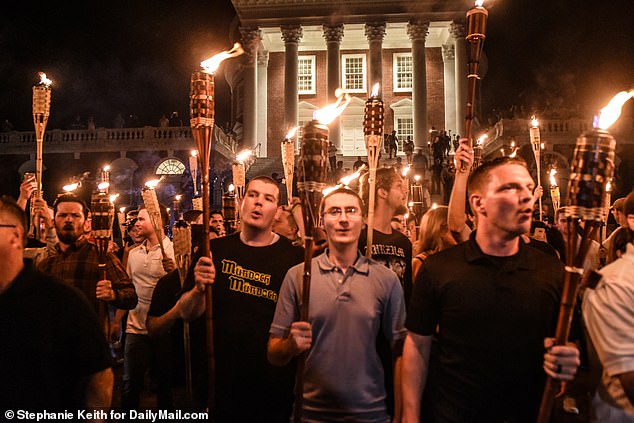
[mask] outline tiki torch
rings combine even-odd
[[[51,98],[51,80],[47,78],[45,73],[39,72],[40,83],[32,87],[32,109],[36,140],[36,188],[34,192],[34,197],[42,199],[43,146],[44,135],[50,112]],[[39,214],[32,215],[31,227],[29,231],[29,237],[34,238],[39,240],[41,236],[41,226],[40,221],[41,219]],[[35,202],[31,200],[32,205]]]
[[[384,126],[384,104],[378,94],[380,85],[376,83],[373,88],[370,98],[365,102],[364,117],[364,135],[369,167],[369,176],[368,174],[369,186],[368,217],[367,224],[367,234],[366,257],[370,258],[372,255],[372,250],[374,223],[374,209],[375,197],[376,175]]]
[[[181,288],[182,290],[191,262],[192,241],[191,226],[180,217],[178,221],[175,223],[172,231],[173,235],[173,245],[176,265],[178,272]],[[184,320],[183,325],[184,359],[186,382],[186,390],[190,403],[192,399],[192,374],[191,359],[190,338],[189,323]]]
[[[118,223],[121,235],[122,243],[125,237],[125,228],[126,218],[125,213],[126,207],[121,206],[119,209],[117,216]]]
[[[560,206],[560,191],[556,181],[555,176],[557,172],[555,168],[550,169],[550,192],[553,209],[554,213]]]
[[[215,73],[222,61],[229,58],[238,56],[244,52],[240,44],[236,43],[231,50],[220,53],[200,63],[202,69],[194,71],[191,77],[190,102],[190,122],[199,157],[201,167],[200,171],[202,184],[203,218],[203,232],[207,238],[209,233],[210,207],[210,171],[209,167],[215,116],[215,100],[214,96],[215,78]],[[213,406],[215,375],[215,365],[213,340],[212,288],[209,284],[206,289],[207,356],[208,372],[208,406],[210,410]],[[202,244],[202,256],[210,257],[209,243],[206,238]]]
[[[539,122],[534,115],[531,119],[531,126],[529,130],[531,143],[534,155],[536,165],[537,177],[537,185],[540,186],[541,184],[541,142],[539,124]],[[543,210],[542,207],[542,199],[540,196],[539,201],[539,220],[542,221]]]
[[[488,134],[484,134],[478,138],[476,142],[473,146],[474,161],[473,162],[472,169],[476,168],[481,164],[484,145],[488,137]]]
[[[281,144],[282,163],[284,171],[287,194],[287,202],[290,207],[292,200],[292,187],[294,175],[295,153],[295,145],[293,139],[299,127],[295,127],[288,132]]]
[[[466,137],[469,141],[469,145],[473,148],[472,135],[472,123],[474,116],[474,105],[476,97],[476,83],[479,78],[478,71],[481,53],[486,35],[486,28],[488,16],[488,12],[482,5],[485,0],[476,0],[474,8],[470,9],[467,13],[467,34],[466,39],[468,43],[468,72],[467,76],[469,84],[467,90],[467,99],[465,115],[465,125]],[[473,169],[478,166],[474,159]]]
[[[114,219],[114,204],[106,193],[98,191],[92,194],[91,201],[92,223],[92,233],[98,253],[98,264],[101,280],[106,280],[107,276],[106,267],[107,263],[108,247],[112,234],[112,227]],[[98,313],[99,321],[106,336],[108,336],[108,317],[107,304],[100,300],[98,303]]]
[[[197,178],[198,162],[198,154],[197,150],[192,150],[189,159],[190,173],[192,178],[193,186],[193,194],[195,198],[198,194]]]
[[[160,179],[151,180],[146,182],[144,187],[141,192],[143,202],[149,216],[152,226],[157,237],[163,259],[167,257],[165,253],[163,242],[162,220],[160,210],[160,204],[158,200],[155,188],[161,182],[162,178]]]
[[[594,129],[581,135],[577,140],[571,163],[571,170],[565,214],[567,221],[566,262],[560,310],[555,335],[555,345],[565,345],[569,335],[573,312],[581,283],[584,261],[591,244],[594,233],[603,220],[606,212],[606,185],[613,175],[615,154],[615,139],[607,130],[620,116],[622,105],[634,95],[634,91],[618,93],[600,113],[594,124]],[[537,423],[549,423],[555,396],[558,391],[559,382],[548,376],[543,394]],[[577,232],[580,220],[585,221],[581,241],[577,247]]]
[[[300,303],[300,321],[308,321],[311,277],[311,267],[315,229],[319,223],[319,209],[323,196],[322,192],[326,185],[328,164],[328,124],[343,112],[350,100],[349,96],[337,94],[337,102],[314,112],[313,119],[304,126],[298,168],[298,188],[302,206],[305,236],[305,251],[301,298]],[[302,421],[303,388],[303,377],[306,355],[305,353],[299,356],[296,374],[294,415],[294,421],[298,423]]]
[[[230,184],[227,191],[223,194],[222,199],[222,206],[225,228],[226,233],[229,234],[233,233],[234,229],[236,226],[236,203],[235,188],[233,184]]]

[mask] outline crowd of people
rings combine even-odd
[[[354,189],[342,185],[325,195],[316,213],[321,223],[314,233],[306,234],[301,200],[296,197],[283,206],[280,181],[263,175],[250,179],[238,207],[239,222],[225,222],[221,211],[211,211],[210,234],[202,233],[202,211],[191,210],[182,215],[192,228],[191,266],[181,280],[172,239],[166,236],[169,220],[165,207],[160,206],[162,221],[158,231],[145,207],[128,211],[122,246],[110,241],[105,265],[93,235],[89,208],[79,196],[60,195],[51,207],[42,199],[31,200],[43,224],[40,247],[26,248],[28,201],[34,188],[32,179],[22,183],[19,200],[0,198],[0,334],[0,396],[4,409],[60,411],[70,409],[108,410],[112,403],[114,362],[123,360],[121,410],[139,410],[148,372],[153,381],[157,409],[174,410],[173,391],[192,380],[188,410],[208,410],[216,422],[287,422],[295,415],[307,422],[535,422],[546,377],[572,382],[581,364],[603,374],[592,390],[592,422],[634,422],[634,246],[634,193],[616,201],[612,210],[619,226],[605,242],[591,245],[583,270],[599,270],[602,278],[596,287],[585,290],[574,326],[572,342],[556,346],[553,339],[561,299],[567,249],[563,241],[571,227],[565,209],[558,210],[554,226],[535,220],[534,207],[543,190],[534,182],[523,159],[507,157],[495,159],[472,169],[473,151],[466,142],[455,144],[447,206],[431,207],[418,220],[406,219],[407,182],[394,167],[379,167],[374,187],[364,172]],[[208,339],[207,300],[211,288],[213,307],[213,339]],[[293,398],[297,371],[302,371],[301,409]],[[206,344],[214,342],[214,377],[211,381]],[[305,264],[304,240],[313,238],[313,261]],[[304,295],[307,268],[310,276],[309,295]],[[407,151],[407,161],[416,167],[413,151]],[[596,362],[587,359],[587,351],[596,351]],[[367,210],[372,188],[375,207]],[[301,308],[307,307],[308,319],[300,319]],[[447,148],[437,157],[446,164]],[[211,254],[201,254],[207,241]],[[589,346],[582,344],[585,327]],[[369,212],[372,216],[372,229],[367,226]],[[108,345],[124,345],[119,352]]]

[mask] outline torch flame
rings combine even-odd
[[[150,180],[146,182],[145,181],[145,186],[152,189],[155,189],[157,185],[161,182],[162,178],[158,179]]]
[[[371,93],[371,97],[378,97],[379,89],[380,85],[378,82],[374,84]]]
[[[421,179],[421,175],[415,175],[414,178],[416,182],[419,182]]]
[[[289,140],[293,138],[297,132],[299,128],[299,126],[297,126],[289,130],[285,137],[285,140]]]
[[[411,169],[412,165],[410,164],[407,165],[407,166],[403,168],[402,175],[403,178],[407,176],[407,175]]]
[[[475,6],[478,7],[482,7],[484,2],[484,0],[476,0],[475,2]]]
[[[486,134],[484,134],[478,138],[476,142],[478,146],[479,144],[481,147],[488,138],[488,135]]]
[[[344,186],[348,186],[351,182],[357,179],[358,179],[361,174],[362,171],[365,170],[365,163],[364,165],[360,167],[357,171],[349,175],[343,177],[339,180],[340,184],[343,184]]]
[[[322,190],[322,195],[325,196],[326,196],[332,192],[342,186],[339,183],[338,185],[327,187]]]
[[[557,170],[554,168],[553,167],[550,171],[550,185],[553,186],[557,186],[557,183],[555,179],[555,175],[557,174]]]
[[[606,184],[606,193],[610,193],[612,189],[611,185],[611,181],[608,181]]]
[[[433,203],[431,207],[431,209],[432,209],[434,210],[438,208],[438,204],[437,203]]]
[[[531,125],[533,128],[537,128],[539,126],[539,122],[537,118],[534,116],[532,116],[531,121]]]
[[[102,182],[98,184],[98,189],[101,190],[106,190],[110,186],[109,182]]]
[[[115,194],[113,194],[109,196],[109,199],[112,204],[114,204],[116,200],[119,196],[119,194],[117,193]]]
[[[335,93],[337,97],[337,101],[321,109],[317,110],[313,113],[313,119],[321,123],[326,125],[330,123],[340,115],[345,109],[350,102],[351,98],[348,94],[339,89]]]
[[[179,194],[175,196],[175,200],[177,201],[181,201],[182,195]]]
[[[252,150],[248,149],[246,149],[237,154],[236,159],[239,162],[243,162],[249,158],[252,154],[253,153]]]
[[[193,157],[197,157],[198,153],[198,151],[196,150],[192,150],[191,152],[191,156]]]
[[[226,60],[226,59],[238,56],[244,53],[244,51],[240,43],[235,43],[232,49],[228,51],[221,52],[204,61],[200,64],[204,71],[205,72],[211,74],[215,73],[222,61]]]
[[[76,182],[74,183],[63,186],[63,189],[64,191],[69,193],[75,190],[79,187],[79,183]]]
[[[103,167],[103,171],[105,172],[109,172],[111,169],[110,165],[106,165]]]
[[[125,212],[126,208],[127,207],[120,207],[119,210],[119,212],[123,214]]]
[[[228,188],[228,192],[230,192],[231,193],[235,191],[235,187],[234,184],[230,184]]]
[[[49,86],[53,83],[52,82],[51,80],[47,78],[46,73],[42,72],[39,72],[38,74],[40,78],[40,84],[48,87]]]
[[[620,117],[623,104],[631,98],[634,97],[634,90],[628,91],[630,92],[624,91],[620,92],[614,96],[606,106],[599,112],[598,123],[594,126],[601,129],[606,130]]]

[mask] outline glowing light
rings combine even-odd
[[[196,150],[192,150],[190,154],[191,154],[192,157],[197,157],[198,155],[198,151]]]
[[[233,193],[235,191],[235,187],[234,184],[230,184],[228,188],[228,192]]]
[[[515,146],[515,141],[512,141],[511,143],[511,147],[514,148]]]
[[[414,178],[415,181],[418,182],[421,180],[421,175],[415,175]]]
[[[112,204],[114,204],[116,200],[119,196],[119,194],[117,193],[115,194],[113,194],[109,196],[109,199]]]
[[[514,149],[512,153],[509,156],[509,157],[514,158],[516,157],[518,149]]]
[[[553,167],[550,171],[550,177],[549,175],[550,181],[550,185],[553,186],[557,186],[557,181],[556,183],[555,175],[557,174],[557,170],[554,168]]]
[[[542,151],[543,150],[545,149],[545,143],[541,143],[540,147]]]
[[[155,189],[157,185],[161,182],[162,178],[158,179],[150,180],[146,182],[145,181],[145,186],[152,189]]]
[[[340,115],[351,101],[351,97],[340,89],[339,89],[334,93],[337,97],[337,101],[321,109],[317,110],[313,114],[313,119],[321,123],[326,125],[330,123]]]
[[[409,217],[409,213],[405,213],[403,217],[404,220],[407,221]]]
[[[47,78],[46,73],[42,72],[39,72],[38,74],[40,78],[40,84],[48,87],[49,86],[53,83],[52,82],[51,80]]]
[[[437,203],[433,203],[431,207],[431,209],[437,209],[438,205]]]
[[[108,189],[110,185],[109,182],[102,182],[98,184],[98,189],[100,190],[104,190]]]
[[[182,195],[179,194],[175,196],[175,200],[177,201],[181,201]]]
[[[606,185],[606,193],[610,193],[612,189],[611,185],[611,181],[608,181]]]
[[[249,149],[246,149],[237,154],[236,159],[239,162],[243,162],[249,158],[253,153],[253,151]]]
[[[411,169],[412,166],[413,165],[409,164],[403,169],[402,173],[402,177],[406,177],[409,172]]]
[[[478,7],[482,7],[484,2],[484,0],[476,0],[475,2],[475,6]]]
[[[539,123],[538,119],[534,116],[532,116],[531,121],[531,125],[534,129],[535,128],[539,127]]]
[[[488,135],[486,134],[484,134],[478,138],[476,142],[477,145],[482,146],[487,139],[488,139]]]
[[[168,207],[167,206],[166,210],[168,214],[169,214],[169,213],[171,209]]]
[[[204,61],[200,63],[201,66],[204,70],[204,72],[211,74],[215,73],[222,61],[226,60],[226,59],[238,56],[244,53],[244,51],[240,43],[235,43],[232,49],[230,50],[219,53]]]
[[[349,175],[342,177],[339,181],[341,185],[347,186],[353,181],[357,179],[358,179],[361,174],[362,170],[366,169],[365,168],[365,165],[363,165],[355,172]]]
[[[410,208],[413,207],[414,203],[413,201],[411,202],[409,202],[408,205]]]
[[[285,140],[289,140],[293,138],[297,132],[299,128],[299,126],[297,126],[293,128],[286,134],[285,139]]]
[[[125,212],[126,208],[127,207],[120,207],[119,210],[119,212],[123,214]]]
[[[605,107],[601,109],[598,119],[595,119],[595,128],[597,127],[601,129],[606,130],[620,117],[623,104],[631,98],[634,97],[634,90],[628,91],[630,92],[622,91],[615,95]]]
[[[371,92],[371,97],[378,97],[379,89],[380,85],[378,82],[374,84],[372,89]]]
[[[326,196],[332,192],[340,187],[342,185],[334,185],[336,186],[332,186],[324,188],[322,191],[323,196]]]
[[[111,168],[110,165],[106,165],[103,167],[103,171],[106,172],[110,172]]]
[[[63,186],[63,190],[68,193],[75,191],[79,186],[79,183],[75,182],[76,183],[73,183]]]

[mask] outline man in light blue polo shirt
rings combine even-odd
[[[353,191],[343,188],[333,191],[324,198],[321,210],[329,247],[324,253],[312,260],[312,274],[308,322],[299,322],[298,300],[301,296],[303,264],[291,268],[284,279],[271,328],[268,346],[268,360],[275,365],[283,365],[304,351],[308,351],[304,373],[304,388],[302,420],[309,422],[325,421],[390,422],[387,412],[383,370],[375,345],[380,329],[392,344],[396,364],[399,357],[406,332],[404,327],[405,307],[402,287],[396,275],[384,266],[363,256],[358,249],[358,241],[362,229],[365,212],[361,198]]]

